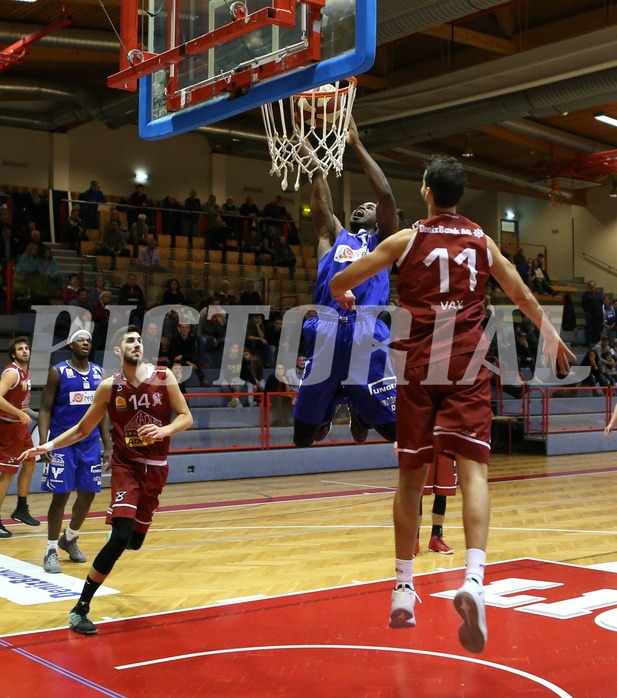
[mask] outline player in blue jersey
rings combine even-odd
[[[294,411],[294,443],[303,447],[324,439],[328,434],[336,405],[342,402],[349,402],[352,436],[357,443],[364,443],[370,426],[386,439],[395,442],[395,415],[396,379],[386,352],[382,350],[371,352],[371,341],[366,342],[367,348],[354,366],[350,367],[352,348],[362,338],[388,342],[389,330],[381,320],[359,315],[355,310],[341,310],[330,294],[330,280],[338,272],[376,248],[381,241],[398,230],[398,216],[394,196],[383,172],[361,143],[355,123],[351,119],[347,141],[357,154],[378,201],[363,203],[352,212],[349,229],[345,229],[335,215],[329,186],[321,170],[313,175],[311,212],[318,239],[318,269],[314,295],[315,303],[333,310],[326,318],[324,311],[305,322],[306,355],[305,370]],[[387,306],[389,297],[389,272],[385,270],[361,284],[354,292],[357,306]],[[315,370],[326,377],[313,385],[308,378]],[[359,372],[359,378],[355,381],[353,373]]]
[[[79,531],[84,522],[96,493],[101,491],[102,462],[108,467],[111,457],[110,419],[105,415],[98,430],[94,430],[89,436],[76,444],[43,454],[44,467],[41,490],[53,493],[48,513],[48,542],[44,562],[45,571],[51,573],[61,573],[58,552],[58,548],[68,553],[72,562],[85,562],[87,558],[80,550],[77,543]],[[92,337],[86,329],[74,331],[70,338],[71,357],[52,367],[49,372],[47,382],[42,394],[38,427],[41,444],[51,440],[79,422],[90,406],[96,389],[104,378],[103,368],[88,361],[92,345]],[[70,494],[74,490],[78,491],[72,509],[70,522],[60,538],[63,516]],[[102,458],[99,433],[103,441],[104,451]]]

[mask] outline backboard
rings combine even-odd
[[[139,86],[139,130],[142,138],[154,140],[184,133],[308,89],[365,72],[373,65],[376,42],[376,0],[222,0],[122,0],[122,41],[120,71],[108,79],[109,86],[131,90]]]

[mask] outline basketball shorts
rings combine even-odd
[[[405,370],[406,385],[399,385],[397,397],[397,431],[399,455],[399,466],[403,468],[417,468],[434,460],[436,453],[457,455],[488,464],[490,457],[491,428],[492,416],[490,400],[490,372],[485,366],[481,368],[474,382],[470,384],[461,384],[457,382],[465,373],[472,355],[464,354],[451,356],[446,370],[450,383],[441,385],[422,385],[428,369],[427,365],[413,366],[408,365]]]
[[[96,438],[89,439],[51,452],[51,463],[44,463],[41,490],[58,494],[65,494],[77,489],[87,492],[99,493],[101,489],[102,468],[101,463],[101,447],[97,432]]]
[[[456,465],[453,459],[449,456],[444,454],[438,453],[431,465],[429,471],[423,492],[423,496],[434,494],[446,496],[455,495],[457,487],[457,480]]]
[[[159,497],[167,480],[169,469],[169,465],[148,465],[138,462],[134,462],[129,465],[115,461],[112,456],[111,496],[110,506],[107,512],[106,523],[111,525],[113,518],[129,518],[135,521],[135,531],[146,534],[159,503]]]
[[[294,419],[309,424],[319,425],[332,419],[336,405],[345,402],[351,403],[363,420],[369,424],[388,424],[396,422],[396,379],[388,354],[380,349],[370,352],[371,342],[367,343],[368,352],[360,355],[354,353],[354,364],[351,365],[352,351],[363,331],[370,332],[372,337],[381,342],[387,342],[389,338],[389,329],[380,319],[374,324],[351,318],[346,322],[327,320],[319,322],[316,316],[308,320],[304,326],[306,345],[305,373],[299,387],[293,415]],[[310,375],[319,376],[319,382],[312,384],[309,379]],[[317,335],[321,338],[317,347]]]
[[[33,443],[28,425],[0,420],[0,472],[10,473],[14,474],[18,471],[20,464],[17,460],[22,453],[29,448],[33,447]]]

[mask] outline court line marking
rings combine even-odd
[[[273,645],[233,648],[192,653],[167,657],[124,665],[119,665],[113,668],[119,671],[193,658],[248,652],[297,649],[303,651],[310,649],[323,649],[330,651],[337,649],[342,650],[358,650],[407,654],[430,656],[476,664],[499,670],[525,678],[548,689],[561,698],[574,698],[568,693],[548,680],[516,668],[477,658],[463,656],[454,654],[412,649],[382,646],[312,644],[293,645]]]
[[[14,646],[4,640],[0,640],[0,647],[3,647],[23,657],[41,665],[65,677],[73,680],[98,692],[111,698],[125,698],[124,695],[111,690],[54,663],[37,656],[31,652]]]

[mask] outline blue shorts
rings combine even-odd
[[[350,403],[365,422],[372,425],[396,423],[396,379],[388,354],[380,349],[356,357],[356,365],[350,367],[355,331],[360,337],[365,321],[357,321],[353,317],[344,323],[328,320],[319,322],[318,317],[306,321],[304,328],[306,347],[305,373],[301,382],[293,415],[295,420],[308,424],[318,425],[332,420],[336,406],[344,402]],[[374,327],[367,325],[367,329],[376,340],[387,343],[389,339],[389,330],[381,320],[376,320]],[[315,368],[325,378],[316,384],[305,383]],[[319,333],[320,347],[316,349],[316,340]]]
[[[58,494],[66,494],[77,489],[87,492],[100,493],[102,472],[101,461],[101,447],[97,431],[97,437],[76,443],[72,445],[51,452],[52,463],[44,463],[41,490]]]

